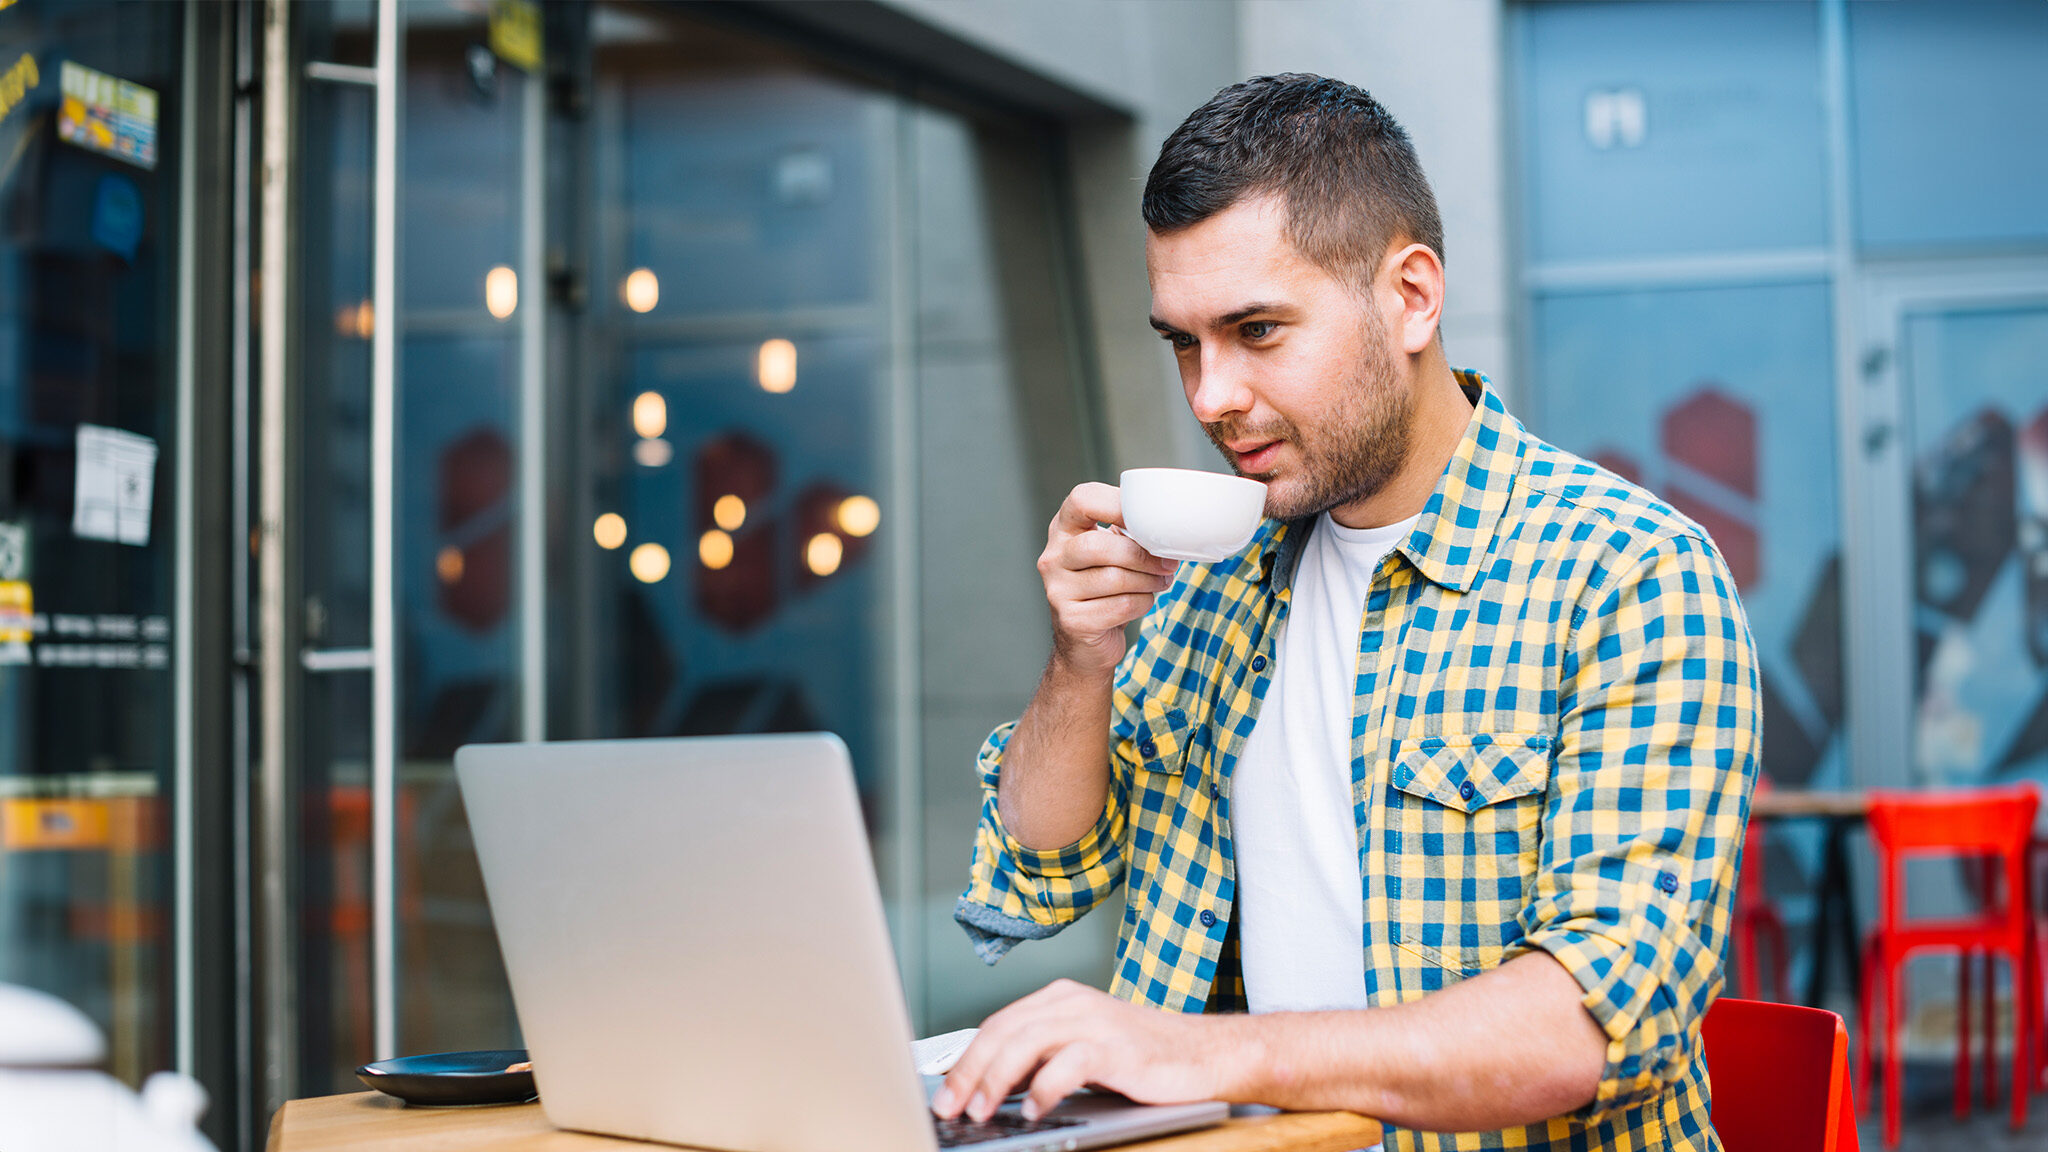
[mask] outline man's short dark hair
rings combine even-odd
[[[1368,92],[1340,81],[1309,74],[1291,73],[1253,78],[1224,88],[1192,114],[1166,139],[1146,183],[1141,210],[1148,228],[1162,235],[1195,225],[1251,196],[1277,194],[1288,208],[1287,235],[1302,256],[1326,270],[1363,286],[1375,275],[1380,260],[1397,241],[1425,244],[1443,258],[1442,226],[1435,198],[1405,131]]]

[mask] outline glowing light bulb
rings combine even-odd
[[[664,579],[670,570],[670,556],[665,548],[656,543],[644,543],[635,548],[629,555],[629,568],[633,576],[644,583],[652,584]]]
[[[840,529],[850,536],[858,538],[872,534],[879,525],[881,513],[878,504],[871,498],[864,495],[856,495],[845,498],[838,506],[836,517]]]
[[[627,537],[628,529],[623,517],[616,513],[605,513],[597,518],[593,526],[593,536],[599,546],[607,550],[614,550],[622,546]]]
[[[700,562],[708,569],[717,570],[725,568],[732,560],[734,553],[734,542],[727,532],[717,529],[711,529],[701,535],[698,550]]]
[[[511,316],[516,309],[518,301],[518,280],[516,272],[508,266],[498,265],[490,269],[485,278],[485,300],[487,309],[493,317],[503,320]]]
[[[829,576],[837,570],[843,558],[843,545],[838,536],[832,533],[818,533],[809,540],[806,549],[805,558],[808,568],[818,576]]]
[[[747,511],[744,501],[738,495],[728,494],[717,498],[712,511],[714,521],[719,528],[729,532],[738,530],[745,522]]]
[[[673,449],[668,441],[660,439],[645,439],[634,442],[633,455],[637,463],[647,468],[658,468],[666,466],[673,458]]]
[[[436,555],[436,573],[444,584],[452,585],[460,581],[465,569],[465,559],[461,550],[454,546],[446,546]]]
[[[666,401],[658,392],[648,391],[640,394],[634,400],[632,410],[632,424],[637,434],[646,439],[660,438],[665,431],[667,420]]]
[[[757,378],[760,387],[767,392],[779,394],[790,392],[795,386],[797,375],[797,348],[788,339],[776,338],[764,342],[757,353]]]
[[[652,311],[657,305],[659,298],[659,284],[657,276],[648,268],[643,267],[634,270],[625,279],[621,287],[621,298],[625,305],[634,312],[643,314]]]

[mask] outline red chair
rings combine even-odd
[[[1732,925],[1735,967],[1732,994],[1739,997],[1764,998],[1789,1003],[1786,939],[1782,919],[1765,890],[1765,851],[1763,826],[1752,810],[1746,829]],[[1767,943],[1770,960],[1770,988],[1766,994],[1760,983],[1758,949],[1760,937]],[[1771,789],[1768,779],[1758,776],[1754,794],[1761,797]]]
[[[1726,1152],[1857,1152],[1858,1140],[1847,1056],[1847,1038],[1842,1018],[1832,1012],[1800,1006],[1722,997],[1713,1004],[1702,1023],[1702,1040],[1710,1079],[1712,1124]]]
[[[1959,953],[1961,974],[1957,1008],[1960,1025],[1955,1106],[1958,1117],[1969,1110],[1969,972],[1972,954],[2004,956],[2013,975],[2015,1031],[2012,1124],[2015,1130],[2024,1126],[2039,1026],[2039,1011],[2027,852],[2039,799],[2031,785],[1935,793],[1874,791],[1868,819],[1879,865],[1879,921],[1865,948],[1858,1069],[1868,1098],[1872,1068],[1873,1016],[1881,1013],[1884,1056],[1885,1143],[1895,1146],[1899,1133],[1900,1055],[1898,1035],[1904,1012],[1902,975],[1905,963],[1915,951],[1942,950]],[[1985,882],[1982,907],[1975,915],[1906,920],[1904,905],[1904,869],[1907,858],[1920,856],[1970,857],[1983,860]],[[1996,1020],[1986,1013],[1987,1048]],[[1995,1082],[1995,1071],[1987,1054],[1984,1074]],[[1987,1099],[1995,1098],[1995,1086],[1987,1086]]]

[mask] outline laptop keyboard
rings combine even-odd
[[[1044,1132],[1081,1124],[1078,1119],[1046,1117],[1030,1121],[1017,1112],[998,1111],[986,1122],[975,1122],[963,1114],[952,1119],[934,1119],[940,1148],[952,1148],[1020,1135]]]

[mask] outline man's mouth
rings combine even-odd
[[[1275,461],[1278,451],[1285,441],[1277,440],[1241,441],[1226,445],[1232,453],[1238,469],[1243,475],[1254,476],[1263,473],[1270,469]]]

